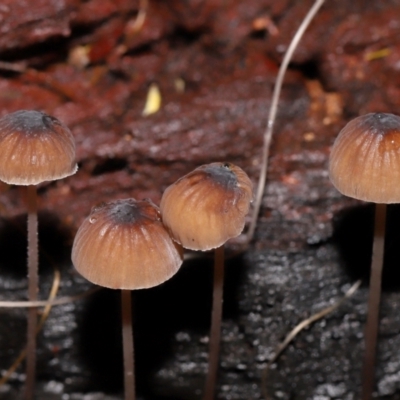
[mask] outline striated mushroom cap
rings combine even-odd
[[[159,209],[149,200],[138,201],[131,199],[124,199],[111,202],[94,208],[89,216],[84,220],[75,237],[72,250],[72,262],[79,273],[91,282],[107,288],[128,290],[148,288],[159,285],[170,278],[177,272],[183,261],[183,249],[173,241],[161,221]]]
[[[77,169],[75,158],[75,145],[73,136],[69,129],[57,119],[42,112],[22,110],[7,115],[0,119],[0,179],[8,184],[27,185],[35,185],[42,182],[60,179],[74,174]]]
[[[400,203],[400,117],[392,114],[378,113],[370,113],[351,120],[341,131],[335,141],[331,151],[329,168],[330,178],[335,187],[343,194],[361,200],[378,203]]]
[[[209,250],[222,246],[228,239],[238,236],[243,230],[245,223],[245,217],[248,212],[252,196],[252,184],[246,173],[240,168],[232,164],[218,162],[202,166],[189,173],[167,188],[162,197],[160,207],[163,221],[173,238],[185,248],[196,250]]]

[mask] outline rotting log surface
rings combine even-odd
[[[56,116],[70,127],[77,141],[79,173],[61,181],[40,185],[41,298],[48,294],[54,265],[62,270],[61,295],[80,293],[91,286],[72,270],[69,256],[71,241],[79,225],[95,203],[125,197],[150,198],[157,203],[164,188],[200,164],[224,159],[242,166],[256,184],[258,178],[261,146],[274,80],[285,49],[311,2],[255,0],[242,1],[190,0],[150,1],[145,23],[138,33],[133,28],[139,5],[137,1],[6,0],[1,3],[0,67],[0,114],[22,109],[40,109]],[[228,263],[219,391],[219,399],[261,399],[260,374],[280,340],[302,319],[332,303],[359,277],[366,277],[369,266],[372,211],[367,205],[342,197],[330,184],[327,172],[329,149],[340,128],[353,116],[374,111],[400,113],[400,27],[400,2],[327,1],[301,42],[285,80],[272,147],[269,178],[254,242],[246,253]],[[186,263],[177,276],[159,288],[134,293],[137,366],[139,399],[188,400],[200,398],[207,364],[207,339],[211,298],[211,263],[204,259]],[[87,300],[54,308],[38,342],[38,400],[121,399],[122,367],[117,293],[105,289]],[[354,297],[334,313],[299,335],[270,371],[267,388],[272,399],[355,400],[359,394],[367,289],[365,285]],[[377,377],[378,399],[400,399],[400,277],[397,271],[399,209],[390,207]],[[24,202],[17,188],[0,184],[1,299],[21,299],[26,296]],[[19,310],[1,310],[0,370],[8,369],[25,342],[26,312]],[[161,111],[148,117],[142,116],[147,90],[154,81],[163,94]],[[0,399],[18,399],[24,375],[17,373],[0,391]],[[186,83],[184,93],[176,89],[177,79]]]

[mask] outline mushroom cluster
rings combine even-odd
[[[108,288],[121,290],[122,320],[122,331],[124,359],[125,400],[135,400],[134,357],[132,319],[131,290],[144,289],[160,285],[175,275],[183,262],[183,248],[204,251],[215,249],[215,265],[210,345],[209,367],[203,399],[209,400],[214,397],[218,364],[222,309],[224,265],[224,243],[242,232],[253,195],[252,183],[244,171],[231,163],[217,162],[202,166],[189,173],[167,188],[162,197],[160,209],[149,200],[120,199],[95,206],[77,231],[72,248],[72,262],[78,272],[92,283]],[[0,179],[9,184],[26,186],[28,202],[28,251],[29,301],[36,301],[38,290],[37,194],[35,185],[45,181],[60,179],[74,174],[77,170],[74,139],[69,129],[57,119],[42,112],[23,110],[7,115],[0,120]],[[28,319],[28,340],[26,398],[31,400],[34,395],[37,309],[31,306]]]
[[[160,209],[148,200],[138,201],[134,199],[118,200],[95,207],[79,228],[74,240],[72,252],[72,261],[78,272],[90,282],[112,289],[121,289],[122,301],[122,331],[123,341],[125,400],[131,400],[135,398],[133,331],[132,327],[131,290],[150,288],[163,283],[177,273],[183,261],[183,248],[205,251],[216,248],[213,306],[210,340],[210,357],[204,399],[213,399],[217,374],[222,310],[224,261],[223,244],[229,239],[237,236],[242,232],[252,196],[252,183],[242,169],[229,163],[212,163],[198,168],[183,177],[166,189],[162,197]]]

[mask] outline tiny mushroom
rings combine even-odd
[[[73,135],[65,125],[57,119],[42,112],[27,110],[21,110],[7,115],[0,119],[0,180],[10,184],[27,186],[28,230],[28,297],[31,302],[37,300],[38,286],[38,249],[37,226],[37,194],[35,185],[45,181],[50,181],[63,178],[76,173],[77,165],[75,161],[75,145]],[[32,307],[28,314],[28,335],[26,373],[26,399],[33,399],[35,378],[37,309]]]
[[[50,181],[64,178],[73,174],[77,171],[77,165],[75,159],[75,143],[71,132],[61,121],[40,111],[21,110],[7,115],[0,119],[0,151],[2,156],[0,160],[0,179],[8,184],[21,185],[35,185],[45,181]]]
[[[245,224],[245,217],[248,212],[253,193],[252,184],[246,173],[240,168],[230,163],[217,162],[201,166],[183,177],[167,188],[162,197],[160,207],[164,223],[170,232],[172,237],[186,249],[206,251],[220,247],[228,240],[241,234]]]
[[[246,173],[240,168],[230,163],[217,162],[204,165],[187,174],[166,189],[162,197],[160,207],[163,221],[174,240],[181,244],[184,248],[203,251],[215,249],[212,320],[211,324],[209,348],[209,365],[203,399],[208,400],[213,399],[216,385],[219,353],[222,312],[224,269],[224,253],[223,246],[226,241],[239,235],[244,228],[246,215],[249,210],[253,195],[252,183]]]
[[[354,198],[375,203],[375,221],[373,251],[370,280],[370,287],[368,305],[368,314],[365,335],[365,354],[363,372],[362,399],[367,400],[371,398],[374,384],[374,371],[379,320],[379,310],[381,290],[381,279],[383,263],[386,216],[386,204],[395,203],[400,203],[400,117],[396,115],[383,113],[370,113],[351,120],[341,131],[335,141],[331,151],[329,168],[331,181],[341,193]]]
[[[124,364],[125,400],[135,400],[132,315],[131,308],[131,290],[149,288],[159,285],[172,277],[179,269],[183,260],[183,252],[181,246],[173,241],[161,221],[159,209],[149,200],[138,201],[134,199],[125,199],[103,204],[93,208],[91,214],[84,220],[75,237],[72,250],[72,260],[75,267],[80,274],[93,283],[112,289],[121,289],[122,321]]]
[[[89,217],[84,220],[75,237],[72,252],[72,260],[75,267],[80,274],[93,283],[107,288],[129,290],[148,288],[156,286],[171,278],[178,270],[182,262],[182,247],[173,241],[161,221],[159,209],[149,200],[124,199],[102,204],[93,208]]]
[[[370,113],[351,120],[340,132],[332,148],[330,159],[330,178],[335,187],[342,193],[350,197],[370,202],[387,204],[400,202],[400,179],[400,117],[394,114],[376,113]]]

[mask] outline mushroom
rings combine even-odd
[[[72,262],[79,273],[89,281],[101,286],[113,289],[121,289],[123,350],[124,354],[124,370],[125,400],[131,400],[135,398],[132,315],[131,306],[131,290],[149,288],[159,285],[172,277],[182,265],[183,255],[182,247],[173,241],[161,221],[159,209],[149,200],[138,201],[134,199],[125,199],[103,204],[93,208],[90,214],[81,225],[75,237],[72,250]]]
[[[181,178],[166,189],[161,199],[160,208],[163,222],[169,231],[173,239],[188,249],[205,251],[215,249],[213,296],[213,306],[210,336],[209,365],[204,395],[204,399],[209,400],[213,398],[215,390],[218,365],[222,311],[224,268],[224,250],[223,246],[226,241],[241,234],[245,224],[245,217],[249,209],[252,198],[252,184],[246,173],[240,168],[230,163],[215,162],[198,168]]]
[[[371,398],[374,384],[374,370],[379,319],[379,310],[381,290],[381,279],[383,263],[386,213],[386,204],[400,203],[400,117],[392,114],[378,113],[371,113],[356,118],[349,122],[341,131],[335,141],[331,151],[329,168],[331,181],[338,190],[343,194],[357,199],[376,203],[375,212],[375,223],[368,306],[368,313],[365,334],[365,354],[363,372],[362,399],[366,400]]]
[[[0,160],[0,180],[10,184],[27,186],[28,232],[28,297],[30,301],[36,301],[38,292],[38,248],[37,225],[37,200],[36,185],[42,182],[60,179],[76,173],[77,168],[75,157],[75,148],[74,139],[69,129],[57,119],[42,112],[22,110],[6,115],[0,119],[0,152],[2,156]],[[30,308],[28,315],[28,329],[26,391],[26,399],[33,398],[36,363],[36,342],[37,308]]]

